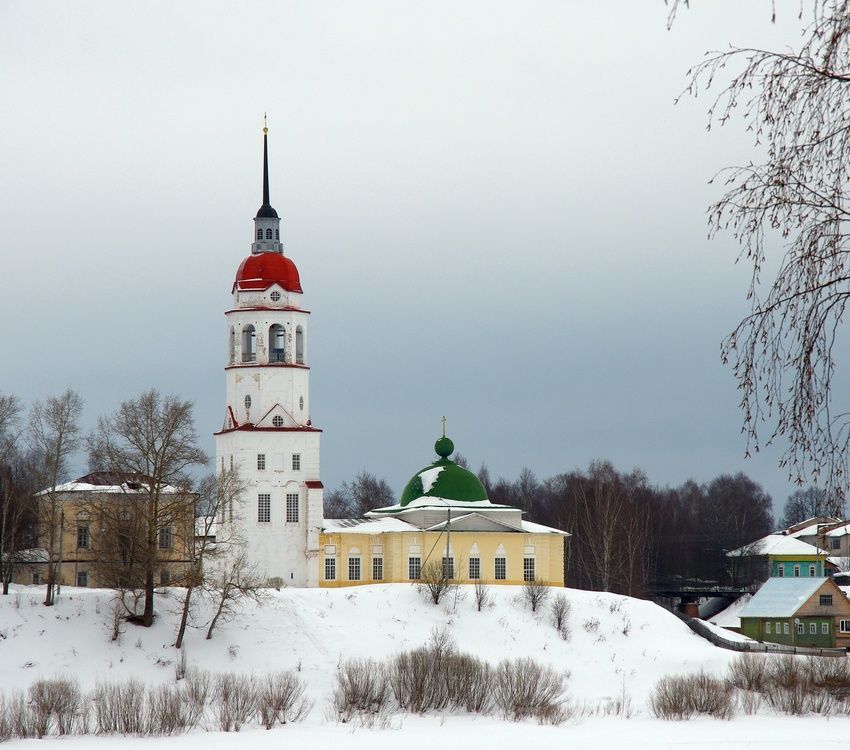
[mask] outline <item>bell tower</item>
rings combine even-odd
[[[293,261],[284,255],[280,234],[280,218],[269,202],[268,127],[263,127],[263,201],[255,217],[251,254],[240,263],[232,286],[233,304],[226,312],[227,356],[225,370],[226,400],[223,427],[216,435],[216,468],[220,471],[236,466],[247,487],[240,506],[219,520],[242,538],[249,558],[269,578],[280,578],[288,586],[315,586],[318,582],[318,540],[322,522],[322,484],[320,478],[320,430],[313,425],[310,416],[309,371],[309,311],[303,308],[300,275]]]

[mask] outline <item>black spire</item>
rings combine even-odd
[[[268,128],[264,126],[263,131],[263,202],[256,216],[258,218],[279,218],[277,213],[274,208],[270,205],[269,192],[268,167],[268,157],[267,138]]]

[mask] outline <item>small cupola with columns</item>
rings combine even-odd
[[[263,202],[254,219],[255,226],[254,231],[254,240],[251,247],[252,254],[270,252],[282,254],[283,248],[280,238],[280,219],[277,212],[270,204],[268,168],[268,144],[267,139],[268,129],[264,122],[263,135]]]

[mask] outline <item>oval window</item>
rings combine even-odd
[[[246,395],[244,399],[245,409],[250,409],[252,401],[251,397],[250,395]]]
[[[284,421],[282,417],[278,415],[277,415],[273,418],[272,422],[275,427],[279,428],[283,426]]]
[[[281,298],[281,294],[277,291],[273,291],[270,295],[271,300],[275,302],[279,301]]]
[[[302,395],[299,400],[299,406],[302,411],[304,407],[304,399]]]

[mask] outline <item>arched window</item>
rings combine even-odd
[[[271,228],[267,228],[266,231],[266,239],[271,240],[272,238],[272,230]]]
[[[262,240],[263,238],[263,231],[262,229],[258,229],[257,232],[257,240]]]
[[[275,239],[279,241],[280,237],[279,233],[279,229],[276,229],[275,232]]]
[[[285,330],[283,326],[278,324],[273,324],[269,330],[269,338],[270,348],[269,361],[281,363],[285,361]]]
[[[296,363],[300,364],[304,364],[304,339],[302,327],[298,326],[296,329],[296,342],[295,346],[296,350]]]
[[[230,331],[229,352],[229,362],[234,365],[236,356],[236,336],[235,329],[231,327]]]
[[[242,362],[252,362],[256,361],[256,331],[253,325],[249,324],[242,329]]]

